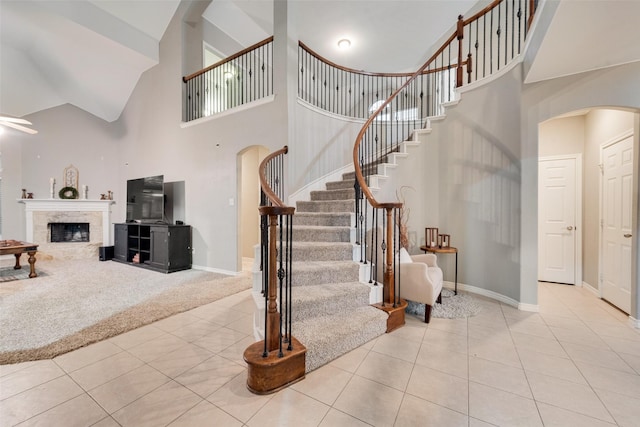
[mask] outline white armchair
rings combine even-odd
[[[400,277],[401,281],[400,290],[400,297],[406,300],[425,304],[425,323],[429,323],[430,321],[432,307],[436,302],[441,303],[441,292],[443,284],[443,273],[437,264],[437,258],[435,254],[422,254],[410,256],[403,248],[400,255]]]

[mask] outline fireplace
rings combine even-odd
[[[110,227],[111,205],[116,202],[109,200],[65,199],[19,199],[19,203],[25,204],[25,240],[39,245],[38,251],[42,260],[47,257],[59,259],[98,259],[99,247],[111,245]]]
[[[50,232],[50,237],[49,241],[52,243],[75,242],[90,242],[90,224],[87,222],[79,223],[81,222],[72,222],[66,223],[49,223],[48,225]]]

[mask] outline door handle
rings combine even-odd
[[[567,228],[566,226],[567,230],[572,231],[573,230],[573,226],[567,226]]]
[[[631,238],[632,236],[632,234],[624,234],[624,237],[627,238]]]

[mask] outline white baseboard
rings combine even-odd
[[[584,281],[582,283],[582,287],[589,291],[595,295],[599,298],[601,297],[600,292],[599,290],[591,285]]]
[[[237,276],[243,273],[242,271],[236,272],[232,271],[209,267],[196,265],[192,265],[192,269],[205,271],[222,274],[226,275]]]
[[[638,319],[636,319],[631,316],[629,316],[629,321],[632,327],[637,328],[635,329],[640,329],[640,320]]]
[[[539,305],[521,303],[507,296],[489,290],[469,285],[458,283],[458,289],[493,299],[506,304],[523,311],[539,312]],[[455,286],[454,282],[445,281],[443,287],[453,290]]]

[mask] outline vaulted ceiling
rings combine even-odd
[[[56,1],[0,0],[0,112],[20,117],[68,102],[107,121],[118,119],[143,72],[158,63],[160,41],[181,0],[62,0]],[[295,23],[296,36],[317,52],[337,63],[351,68],[383,72],[414,70],[426,59],[434,42],[451,31],[458,14],[470,10],[478,2],[471,0],[340,0],[290,0],[290,21]],[[640,12],[640,0],[562,0],[527,76],[527,81],[531,82],[640,60],[640,49],[636,27]],[[242,46],[247,46],[273,34],[273,0],[213,0],[202,16]],[[336,41],[344,37],[352,39],[352,48],[347,51],[338,51]]]

